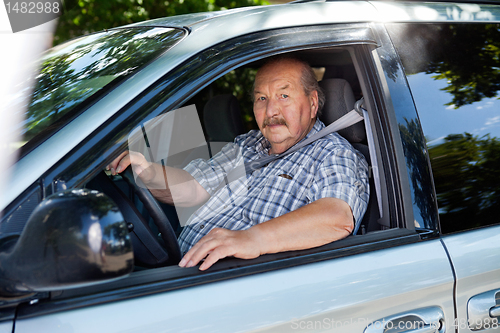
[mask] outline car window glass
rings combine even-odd
[[[500,106],[500,24],[392,24],[387,26],[401,58],[419,115],[426,140],[433,173],[438,203],[441,227],[444,233],[468,229],[499,222],[500,204],[500,117],[498,110]]]
[[[76,39],[51,49],[41,60],[39,73],[35,79],[37,83],[34,89],[31,100],[15,102],[28,104],[19,110],[26,110],[17,129],[21,129],[22,140],[13,148],[19,148],[29,142],[31,146],[36,145],[43,135],[60,127],[65,122],[63,118],[69,116],[90,98],[104,92],[106,88],[128,76],[157,56],[172,46],[184,35],[183,31],[169,28],[141,27],[142,28],[112,30],[98,33]]]

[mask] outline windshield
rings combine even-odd
[[[36,77],[32,96],[27,105],[18,109],[25,113],[23,119],[14,130],[21,132],[21,141],[10,152],[22,147],[27,150],[37,145],[48,136],[74,117],[86,106],[100,96],[163,52],[170,48],[183,37],[185,31],[169,28],[141,27],[130,29],[118,29],[94,34],[76,39],[49,50],[40,61],[40,71]]]

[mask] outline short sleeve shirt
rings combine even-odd
[[[259,131],[253,130],[236,138],[234,142],[227,145],[217,154],[209,160],[198,159],[191,162],[185,168],[212,197],[190,217],[179,238],[181,251],[185,253],[204,236],[214,228],[224,228],[232,230],[243,230],[287,213],[321,198],[331,197],[340,199],[348,203],[353,213],[355,221],[361,220],[368,204],[369,194],[368,165],[362,154],[355,150],[346,140],[336,133],[329,134],[294,152],[274,161],[250,174],[245,174],[244,164],[269,154],[270,144]],[[318,119],[306,138],[326,127]],[[242,170],[232,179],[225,179],[228,173],[235,168]],[[224,181],[228,184],[220,189],[219,184]]]

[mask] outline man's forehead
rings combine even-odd
[[[296,83],[293,79],[290,79],[286,77],[276,78],[262,77],[264,78],[258,79],[257,79],[255,83],[255,87],[257,88],[260,86],[269,85],[274,88],[281,89],[293,87]]]
[[[270,76],[257,77],[255,82],[254,93],[263,92],[268,88],[275,89],[273,90],[278,90],[295,89],[300,83],[299,78],[292,77],[288,75],[283,75],[283,77],[268,77]]]
[[[270,64],[266,65],[259,70],[257,74],[257,79],[262,78],[272,78],[276,79],[281,78],[285,78],[296,79],[301,77],[302,71],[302,66],[297,63],[282,62],[278,63]]]

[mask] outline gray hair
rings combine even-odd
[[[300,80],[306,96],[310,96],[313,91],[317,91],[318,95],[318,109],[317,116],[320,116],[323,107],[325,103],[325,95],[322,89],[319,85],[314,72],[311,66],[305,61],[295,57],[288,55],[280,55],[271,58],[265,62],[261,68],[280,63],[285,61],[289,61],[297,63],[302,66],[302,74]],[[254,98],[252,93],[252,99]]]

